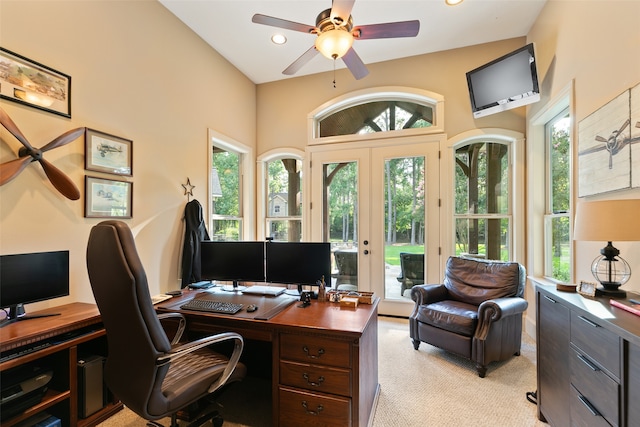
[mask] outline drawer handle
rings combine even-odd
[[[322,376],[319,377],[317,381],[318,382],[314,382],[309,380],[309,376],[307,373],[303,373],[303,377],[307,382],[307,384],[311,386],[318,387],[320,386],[323,381],[324,383],[325,378]]]
[[[600,369],[596,366],[591,363],[587,358],[580,354],[577,354],[577,357],[592,370],[595,371],[599,371]]]
[[[551,302],[555,304],[557,303],[557,301],[548,296],[544,295],[543,295],[545,299],[546,299]]]
[[[600,416],[600,414],[592,405],[586,398],[579,394],[578,397],[582,404],[591,412],[593,416]]]
[[[597,328],[599,327],[599,325],[592,321],[582,316],[578,316],[579,320],[580,319],[591,326]]]
[[[318,405],[316,409],[316,411],[310,410],[309,411],[307,403],[306,401],[302,401],[302,405],[305,410],[307,414],[317,416],[323,410],[323,406],[322,405]]]
[[[322,348],[319,348],[317,355],[313,355],[309,353],[309,349],[307,346],[303,346],[303,351],[308,355],[306,356],[312,359],[317,359],[321,357],[325,352],[326,351]]]

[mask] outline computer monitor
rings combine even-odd
[[[330,243],[326,242],[267,242],[266,247],[266,282],[299,285],[299,291],[303,285],[315,285],[324,277],[326,287],[331,285],[331,252]]]
[[[4,255],[0,256],[0,307],[9,309],[8,316],[0,323],[0,327],[13,322],[35,318],[44,317],[44,315],[26,315],[24,308],[25,304],[48,300],[69,295],[69,251],[55,251],[47,252]],[[57,315],[49,314],[45,316]]]
[[[230,281],[234,284],[232,288],[225,287],[226,290],[242,290],[238,283],[245,282],[265,282],[265,263],[264,242],[260,241],[202,241],[201,246],[201,278],[205,280]]]

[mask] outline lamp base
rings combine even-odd
[[[620,288],[608,287],[601,286],[596,289],[596,295],[599,296],[606,296],[614,298],[625,298],[627,294],[626,291],[619,289]]]

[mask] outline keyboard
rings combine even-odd
[[[192,300],[181,306],[181,309],[190,310],[201,311],[213,313],[234,314],[241,310],[244,304],[202,299],[197,298]]]

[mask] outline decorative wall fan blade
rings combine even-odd
[[[43,158],[43,153],[54,148],[67,144],[77,138],[84,133],[85,128],[79,128],[68,131],[53,140],[40,149],[34,148],[27,140],[15,124],[1,107],[0,110],[0,123],[13,135],[21,142],[23,146],[18,153],[19,158],[0,165],[0,185],[3,185],[14,178],[29,164],[34,161],[38,161],[41,165],[50,182],[58,191],[66,197],[72,200],[76,200],[80,198],[80,192],[73,182],[61,171]]]
[[[358,26],[354,28],[352,32],[355,38],[359,40],[389,38],[416,37],[420,28],[420,22],[417,20],[412,20],[410,21],[406,21]]]
[[[361,59],[357,54],[353,48],[350,48],[348,52],[342,57],[343,61],[356,79],[357,80],[361,79],[368,75],[369,71]]]
[[[20,158],[0,164],[0,185],[3,185],[11,180],[17,176],[26,166],[33,161],[33,158]]]
[[[282,19],[265,15],[259,14],[254,14],[252,18],[252,22],[265,25],[297,31],[307,33],[311,33],[316,31],[316,27]]]
[[[319,53],[315,46],[313,46],[304,53],[283,71],[283,74],[288,75],[292,75],[296,73],[299,69],[307,63]]]
[[[330,16],[332,22],[337,25],[342,25],[347,23],[353,7],[355,0],[333,0],[332,5]]]
[[[42,157],[39,161],[45,173],[54,187],[62,194],[70,200],[78,200],[80,197],[80,192],[76,185],[60,170],[52,164],[43,158]]]

